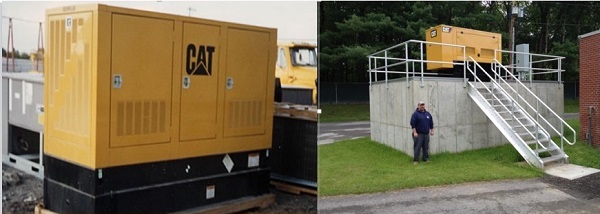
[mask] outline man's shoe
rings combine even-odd
[[[417,165],[419,162],[418,161],[414,161],[413,164]]]
[[[423,161],[426,163],[427,163],[430,161],[428,160]]]

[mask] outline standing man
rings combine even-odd
[[[434,128],[433,119],[430,113],[426,111],[424,102],[420,101],[416,110],[412,115],[410,122],[412,129],[413,138],[414,142],[414,164],[418,164],[421,151],[423,149],[423,162],[429,162],[429,135],[434,136]]]

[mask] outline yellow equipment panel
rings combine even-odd
[[[44,154],[92,169],[116,166],[265,149],[271,148],[277,29],[267,28],[115,7],[97,4],[53,8],[46,12],[46,30],[48,47],[45,58],[45,98]]]
[[[111,89],[111,136],[110,143],[111,147],[126,146],[157,143],[168,143],[170,139],[169,129],[171,112],[170,108],[172,68],[173,32],[173,21],[153,18],[117,14],[113,14],[112,31],[111,75],[113,79],[113,85]]]
[[[90,116],[93,102],[92,85],[93,77],[90,71],[93,67],[92,49],[93,45],[93,12],[82,12],[65,15],[60,13],[46,18],[47,51],[44,64],[46,73],[45,78],[44,102],[45,112],[44,137],[58,143],[52,144],[45,143],[44,148],[49,148],[55,150],[68,151],[72,152],[72,159],[87,162],[93,161],[93,157],[89,156],[88,152],[92,147],[93,136],[92,129],[93,125]]]
[[[228,56],[227,60],[235,63],[229,63],[226,74],[225,115],[224,137],[253,135],[265,133],[265,117],[267,106],[271,107],[273,105],[267,105],[267,95],[266,90],[269,77],[255,74],[262,72],[260,70],[268,70],[267,66],[275,67],[269,63],[269,53],[263,51],[265,46],[269,46],[270,38],[268,33],[257,31],[241,29],[229,29],[228,48]],[[271,51],[275,54],[275,49]],[[251,80],[249,81],[239,81],[241,80]]]
[[[213,139],[216,137],[217,109],[217,90],[219,75],[219,54],[221,50],[220,44],[221,32],[221,27],[214,25],[210,25],[190,23],[183,23],[183,41],[182,46],[185,48],[186,54],[182,59],[182,63],[185,69],[182,69],[181,89],[181,112],[191,112],[188,114],[180,114],[180,139],[183,141],[205,139]]]
[[[494,58],[494,50],[502,50],[502,42],[501,34],[476,30],[451,26],[445,25],[439,25],[428,29],[425,33],[426,41],[431,42],[459,45],[465,46],[465,58],[470,56],[480,63],[491,63]],[[430,61],[441,61],[446,62],[463,61],[463,49],[458,47],[444,46],[432,44],[427,44],[426,49],[427,56],[425,57]],[[453,68],[453,64],[443,63],[427,63],[427,70],[435,70],[449,68]],[[499,53],[496,59],[501,62],[501,55]]]

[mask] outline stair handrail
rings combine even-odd
[[[512,115],[515,120],[519,124],[526,130],[528,134],[536,140],[536,149],[538,145],[542,147],[542,149],[548,149],[540,142],[539,137],[537,137],[530,131],[525,126],[520,120],[517,120],[512,110],[508,109],[508,107],[503,103],[500,100],[476,75],[476,68],[478,67],[482,70],[484,74],[488,76],[493,83],[499,86],[501,85],[493,79],[475,60],[470,56],[467,58],[470,59],[476,67],[475,66],[475,71],[472,71],[469,66],[466,66],[468,71],[474,76],[474,80],[480,82],[485,88],[502,106],[505,109]],[[517,103],[508,93],[501,87],[498,88],[507,95],[513,105],[516,104],[519,109],[525,109]],[[542,124],[537,124],[538,121],[532,120],[542,131],[550,137],[550,136],[544,128],[540,126]],[[522,112],[531,119],[532,117],[525,111]],[[513,127],[504,120],[503,120],[508,127]],[[467,60],[464,62],[468,65],[469,60]],[[532,149],[528,147],[531,152],[534,153]],[[491,104],[487,104],[494,108]],[[523,141],[522,137],[518,136]],[[497,112],[496,113],[501,117]]]
[[[563,149],[563,141],[566,141],[570,145],[574,145],[576,142],[576,133],[574,129],[555,112],[543,102],[542,103],[541,99],[520,81],[505,67],[501,63],[494,59],[492,62],[496,64],[510,75],[514,79],[516,83],[520,84],[528,92],[535,98],[538,103],[540,103],[547,109],[557,118],[561,121],[561,133],[550,123],[532,106],[514,89],[503,80],[515,93],[520,98],[548,125],[552,128],[553,131],[560,135],[561,139],[561,149]],[[573,135],[573,143],[564,137],[564,124],[572,131]]]

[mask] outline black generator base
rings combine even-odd
[[[272,163],[271,168],[272,173],[271,178],[297,184],[308,186],[317,189],[317,156],[318,150],[317,145],[318,125],[318,121],[278,116],[274,116],[273,141],[271,159]]]
[[[175,212],[224,202],[250,196],[258,196],[269,194],[269,178],[270,170],[267,164],[266,150],[229,154],[234,166],[229,173],[223,163],[223,155],[219,155],[114,167],[93,170],[70,163],[51,156],[45,155],[44,202],[46,209],[60,213],[156,213]],[[248,167],[248,158],[250,154],[260,154],[259,167]]]

